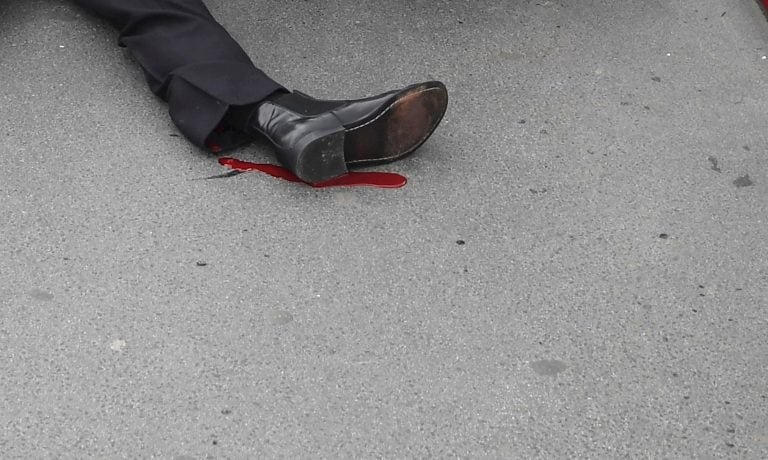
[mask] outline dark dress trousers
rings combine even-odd
[[[91,12],[108,20],[120,31],[119,44],[128,48],[143,69],[152,92],[168,102],[170,116],[180,131],[192,142],[200,147],[217,145],[225,149],[248,141],[244,134],[219,126],[229,107],[252,104],[283,88],[257,68],[239,45],[213,17],[201,0],[71,0]]]

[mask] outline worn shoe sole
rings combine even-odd
[[[393,96],[392,102],[386,105],[372,117],[354,126],[348,126],[345,133],[344,148],[345,162],[350,166],[391,162],[402,158],[412,153],[428,139],[442,119],[447,109],[448,97],[446,88],[442,83],[434,81],[410,87]]]
[[[312,129],[307,131],[302,138],[295,140],[290,151],[277,150],[277,156],[281,163],[296,174],[301,180],[313,184],[326,181],[347,173],[347,168],[343,153],[345,137],[345,129],[332,115],[328,114],[312,120]]]

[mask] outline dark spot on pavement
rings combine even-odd
[[[54,299],[54,295],[48,292],[38,289],[33,289],[28,292],[28,295],[35,300],[46,301],[50,301]]]
[[[662,80],[661,78],[657,76],[653,76],[651,79],[652,81],[657,82],[661,82]]]
[[[748,145],[744,145],[743,148],[746,151],[751,151],[750,147]]]
[[[225,173],[206,177],[202,179],[207,180],[220,179],[233,177],[238,175],[244,173],[244,171],[234,170]]]
[[[712,170],[717,172],[721,172],[721,170],[719,166],[717,158],[713,156],[708,156],[708,160],[711,164],[711,168]]]
[[[747,175],[741,176],[734,180],[733,183],[736,187],[743,187],[752,186],[755,184],[754,183],[751,179],[748,174]]]
[[[535,361],[529,364],[534,372],[540,375],[547,376],[553,376],[560,373],[564,371],[568,368],[568,365],[564,362],[557,360],[538,360],[540,361]]]

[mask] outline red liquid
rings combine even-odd
[[[340,177],[316,184],[306,184],[316,188],[320,188],[350,186],[368,186],[380,188],[400,188],[407,184],[407,179],[403,176],[394,173],[372,172],[350,172]],[[247,162],[229,157],[223,157],[218,160],[220,164],[234,170],[243,172],[252,171],[259,171],[277,178],[283,179],[292,182],[304,182],[288,170],[280,166],[268,164],[260,164]]]
[[[211,141],[206,141],[205,146],[213,153],[220,153],[223,149],[221,146]]]

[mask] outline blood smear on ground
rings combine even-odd
[[[306,184],[315,188],[342,187],[364,186],[380,188],[400,188],[406,185],[407,179],[403,176],[395,173],[377,172],[351,172],[341,176],[324,182],[313,184]],[[231,169],[242,172],[257,171],[267,174],[271,176],[292,182],[296,182],[305,183],[294,174],[288,170],[280,166],[269,164],[252,163],[229,157],[223,157],[218,160],[220,164]]]

